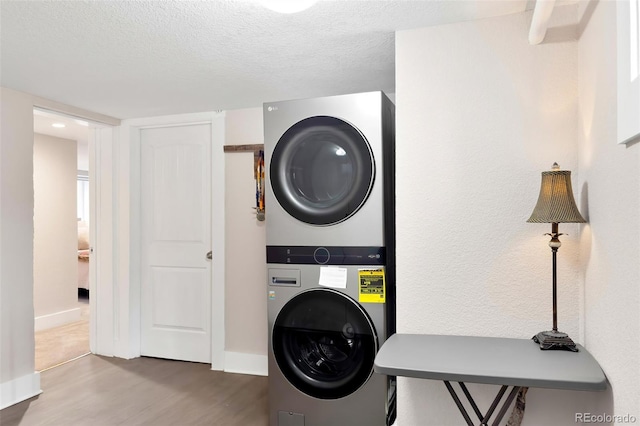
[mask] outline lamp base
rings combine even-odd
[[[543,331],[533,336],[532,340],[536,343],[539,343],[541,350],[548,350],[552,349],[561,350],[570,350],[568,351],[578,352],[578,349],[573,341],[566,333],[555,331]]]

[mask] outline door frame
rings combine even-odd
[[[90,121],[106,127],[96,128],[89,132],[89,161],[91,209],[92,219],[90,225],[91,245],[94,250],[90,264],[90,297],[90,324],[89,333],[90,351],[95,354],[113,356],[113,294],[112,290],[114,277],[113,248],[116,224],[113,220],[113,214],[115,210],[112,177],[114,165],[113,158],[113,148],[116,142],[117,128],[122,123],[119,119],[57,102],[44,98],[33,96],[31,99],[32,109],[39,109],[66,116]]]
[[[113,156],[113,149],[115,142],[116,127],[93,129],[89,137],[89,173],[90,209],[92,217],[90,224],[91,245],[90,278],[90,353],[106,356],[114,356],[113,344],[114,338],[113,319],[114,289],[114,256],[115,231],[117,224],[114,219],[116,209],[112,175],[114,163]]]
[[[141,325],[141,183],[140,168],[141,156],[140,137],[142,129],[199,124],[211,124],[211,151],[212,217],[211,236],[213,257],[212,261],[211,316],[211,370],[224,370],[225,346],[225,314],[224,310],[225,278],[225,234],[224,199],[225,175],[223,149],[225,134],[225,112],[205,112],[123,120],[120,127],[114,155],[117,164],[114,170],[114,184],[117,189],[117,235],[115,267],[116,273],[114,291],[114,355],[123,358],[140,357],[141,341],[140,337]]]

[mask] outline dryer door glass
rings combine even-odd
[[[280,204],[290,215],[303,222],[316,225],[329,225],[343,221],[355,213],[365,202],[373,185],[375,174],[375,165],[369,144],[361,132],[350,124],[337,118],[324,116],[316,116],[300,121],[288,129],[279,140],[272,154],[269,176],[274,195]]]
[[[324,399],[337,399],[351,394],[361,387],[369,378],[373,371],[373,365],[377,349],[377,337],[371,320],[360,304],[348,296],[333,289],[312,289],[301,293],[290,300],[279,312],[273,327],[272,344],[275,359],[281,371],[291,384],[304,393],[313,397]]]

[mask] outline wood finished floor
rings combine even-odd
[[[77,306],[80,310],[80,319],[75,322],[44,330],[35,332],[35,371],[41,371],[50,368],[90,352],[89,340],[90,318],[90,310],[88,297],[79,297]]]
[[[41,373],[41,395],[0,411],[0,425],[5,426],[27,426],[36,425],[73,426],[149,425],[160,426],[205,425],[224,426],[264,426],[268,424],[267,378],[211,371],[209,365],[150,358],[140,358],[129,360],[89,355],[79,359]]]

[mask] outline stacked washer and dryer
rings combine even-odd
[[[394,177],[395,107],[382,91],[322,98],[270,103],[264,104],[265,161],[268,166],[266,201],[267,286],[269,341],[269,405],[271,426],[322,426],[390,425],[395,419],[395,377],[373,374],[374,359],[383,342],[395,331],[395,212]]]

